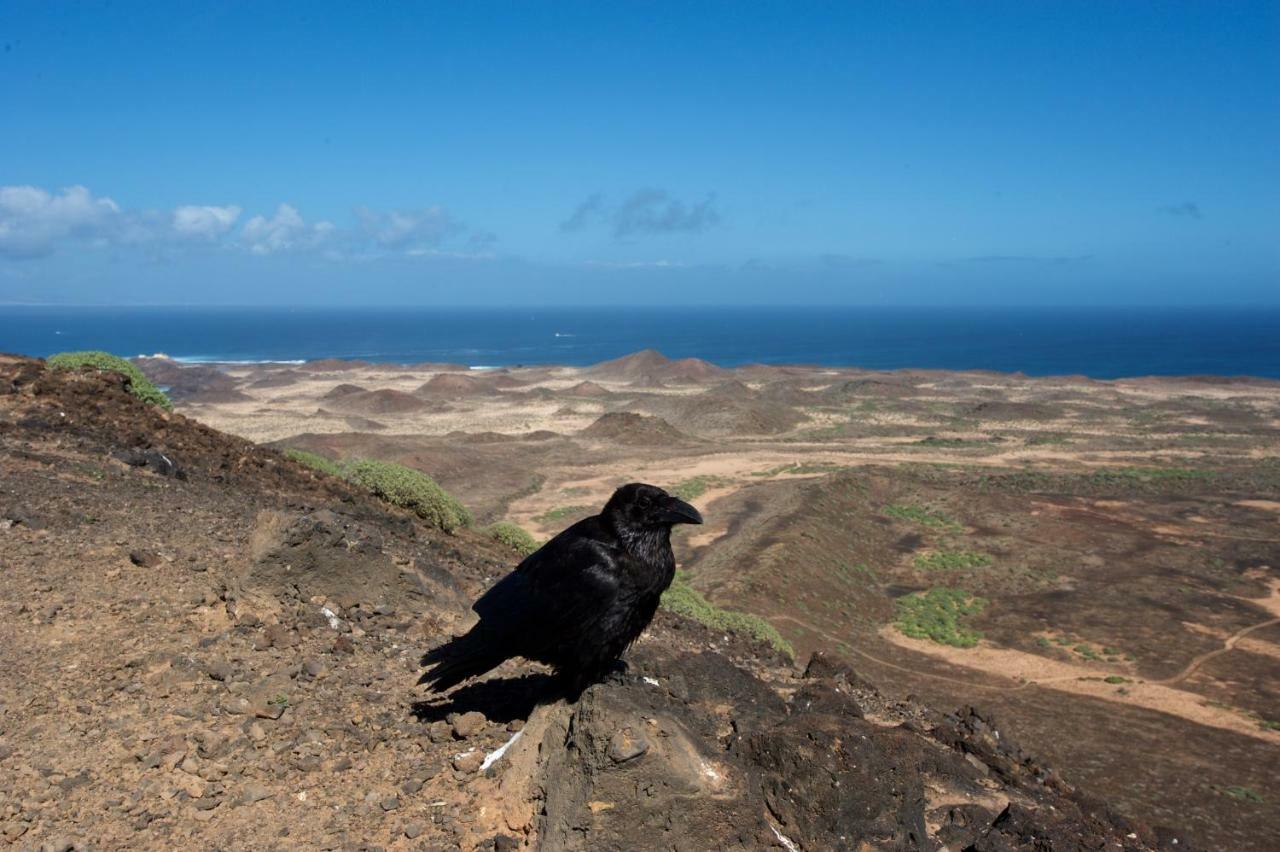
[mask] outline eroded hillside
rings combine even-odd
[[[544,672],[510,663],[489,680],[430,703],[413,687],[418,655],[464,621],[468,599],[516,560],[514,554],[468,530],[447,536],[347,485],[250,443],[140,403],[114,374],[46,372],[38,361],[0,359],[0,581],[6,614],[0,631],[0,836],[21,848],[362,848],[491,849],[922,848],[1189,848],[1185,836],[1121,818],[1103,803],[1085,796],[997,731],[983,712],[938,713],[917,703],[886,698],[842,662],[820,655],[801,673],[771,650],[664,613],[632,652],[627,676],[593,687],[575,707],[556,700]]]

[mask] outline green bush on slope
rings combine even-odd
[[[513,549],[522,556],[527,556],[539,549],[540,545],[532,535],[517,524],[507,521],[499,521],[490,525],[486,531],[491,538]]]
[[[156,405],[166,410],[172,410],[173,405],[169,398],[148,379],[137,366],[123,358],[101,351],[78,351],[59,353],[49,357],[46,362],[51,369],[60,370],[70,370],[86,368],[117,373],[124,376],[127,381],[127,388],[132,394],[146,403]]]
[[[712,629],[746,634],[768,644],[794,658],[794,649],[772,624],[759,616],[720,608],[711,603],[689,585],[685,574],[678,574],[661,598],[661,608],[697,621]]]
[[[343,471],[340,463],[315,453],[303,450],[289,448],[284,450],[284,455],[288,458],[314,470],[334,477],[343,478]]]
[[[367,459],[356,459],[340,462],[306,450],[288,448],[282,451],[286,457],[320,473],[343,479],[367,490],[380,499],[411,511],[433,526],[450,533],[472,524],[472,516],[462,503],[442,488],[429,476],[419,471],[397,463]],[[514,547],[514,542],[499,538]]]
[[[458,500],[443,489],[430,477],[421,472],[397,463],[365,459],[349,462],[343,469],[346,478],[392,504],[412,511],[424,520],[446,532],[453,532],[472,523],[471,514]]]
[[[942,587],[934,587],[925,592],[919,592],[900,598],[897,602],[896,626],[906,635],[915,638],[928,639],[943,644],[965,648],[975,646],[982,637],[981,633],[965,626],[961,622],[962,618],[980,613],[986,606],[986,600],[972,595],[963,589]]]

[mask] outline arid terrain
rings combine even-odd
[[[675,490],[700,505],[709,523],[677,538],[677,552],[691,584],[716,603],[765,616],[793,645],[800,660],[816,649],[839,656],[888,692],[948,709],[970,703],[994,712],[1029,749],[1136,818],[1189,826],[1217,848],[1266,850],[1280,831],[1280,535],[1280,382],[1199,377],[1101,381],[999,374],[753,366],[731,369],[645,352],[592,367],[470,370],[454,365],[377,365],[352,362],[187,367],[155,358],[139,362],[189,417],[260,444],[309,450],[334,459],[370,457],[401,462],[428,473],[471,508],[481,524],[507,518],[542,538],[595,509],[623,481],[644,480]]]

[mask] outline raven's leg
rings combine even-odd
[[[595,680],[590,673],[580,670],[575,671],[566,671],[561,673],[561,680],[565,697],[569,703],[576,703],[580,698],[582,694]]]

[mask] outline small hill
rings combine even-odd
[[[322,399],[333,400],[349,396],[354,394],[367,393],[368,389],[359,385],[348,383],[344,383],[336,386],[321,397]]]
[[[309,372],[339,372],[360,370],[374,366],[371,362],[355,359],[349,360],[328,358],[309,361],[302,365],[297,369]]]
[[[704,392],[704,397],[735,401],[747,401],[757,399],[759,394],[740,380],[734,379],[721,383]]]
[[[239,382],[215,366],[207,364],[184,364],[165,357],[140,357],[132,360],[146,377],[159,387],[165,388],[170,398],[177,402],[188,401],[234,401],[248,397],[236,396]],[[193,398],[203,396],[198,400]]]
[[[492,381],[477,376],[451,373],[443,373],[435,376],[414,390],[414,395],[442,398],[462,398],[470,396],[493,395],[499,392]]]
[[[267,372],[249,382],[248,387],[256,389],[260,388],[264,389],[290,386],[307,377],[306,373],[291,369],[280,369]]]
[[[968,408],[967,413],[976,418],[987,421],[1026,420],[1054,420],[1061,416],[1061,411],[1057,407],[1041,403],[997,400],[980,402]]]
[[[391,414],[404,414],[422,410],[428,407],[428,403],[409,393],[392,389],[379,389],[377,390],[362,390],[345,393],[329,401],[330,407],[341,412],[363,416],[373,416]]]
[[[851,400],[885,398],[903,398],[915,396],[920,393],[913,381],[904,377],[886,374],[837,382],[821,393],[831,402],[846,402]]]
[[[688,443],[691,439],[660,417],[629,412],[612,412],[603,415],[579,433],[584,437],[616,443],[640,446],[668,445],[673,444]]]
[[[731,375],[731,372],[709,362],[695,358],[672,360],[654,350],[648,349],[614,360],[599,363],[586,369],[587,375],[612,381],[626,382],[639,386],[653,385],[668,382],[698,383]]]
[[[681,428],[698,435],[730,437],[740,435],[775,435],[790,431],[808,419],[806,415],[789,406],[769,401],[734,399],[704,394],[699,396],[675,400],[673,421]]]
[[[611,392],[606,388],[595,382],[587,380],[579,383],[559,393],[564,396],[588,398],[596,398],[609,396]]]

